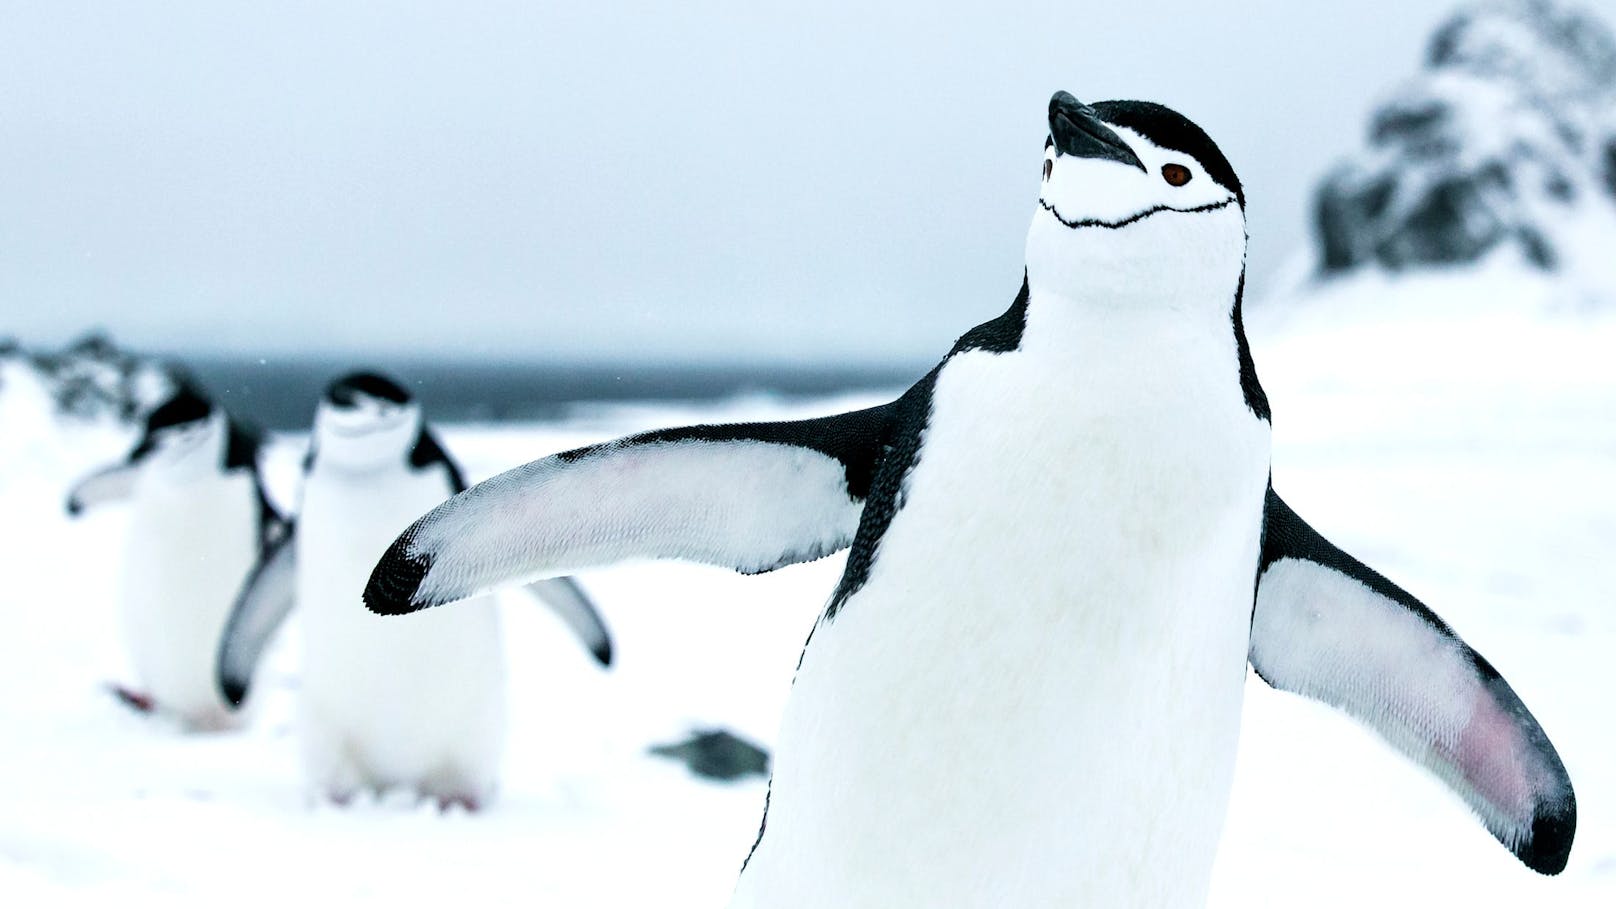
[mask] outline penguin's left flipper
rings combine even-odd
[[[1575,832],[1576,806],[1570,778],[1546,734],[1500,674],[1420,601],[1324,539],[1268,489],[1264,533],[1249,651],[1254,670],[1271,686],[1325,702],[1364,722],[1404,755],[1430,770],[1466,801],[1494,836],[1532,870],[1551,875],[1565,868]]]
[[[295,524],[286,524],[283,532],[262,551],[259,562],[249,574],[237,596],[220,642],[216,666],[217,687],[230,705],[239,707],[246,697],[256,665],[273,636],[295,603],[296,577],[296,561]]]
[[[93,473],[79,481],[70,491],[65,504],[67,514],[77,516],[88,508],[126,500],[132,496],[139,468],[134,462],[121,462]]]
[[[596,607],[572,577],[540,579],[530,583],[524,589],[551,609],[576,635],[602,666],[611,666],[613,650],[611,637]]]
[[[363,594],[369,609],[382,614],[402,614],[463,599],[502,586],[635,560],[682,559],[755,574],[822,557],[851,545],[878,463],[887,450],[896,407],[889,405],[804,421],[688,427],[656,431],[543,458],[484,481],[449,499],[408,527],[380,558]]]

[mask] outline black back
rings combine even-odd
[[[408,457],[410,466],[418,471],[441,465],[447,474],[452,493],[457,494],[468,488],[458,464],[448,455],[434,435],[423,423],[418,438]]]
[[[879,466],[875,471],[844,573],[826,609],[826,620],[834,619],[842,606],[866,583],[881,540],[902,505],[901,486],[920,458],[922,437],[931,414],[933,393],[938,375],[951,358],[966,351],[1009,352],[1019,349],[1026,322],[1030,290],[1025,273],[1021,289],[1009,308],[998,317],[973,328],[960,337],[948,355],[890,407],[890,431]]]
[[[1231,315],[1232,325],[1236,340],[1240,382],[1246,405],[1257,418],[1271,423],[1271,410],[1266,394],[1259,382],[1249,344],[1243,328],[1242,309],[1245,274],[1242,270],[1236,292]]]

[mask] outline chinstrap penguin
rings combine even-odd
[[[1278,498],[1270,481],[1270,411],[1242,330],[1246,202],[1236,172],[1201,128],[1160,104],[1124,101],[1085,105],[1062,91],[1051,100],[1039,195],[1027,236],[1024,281],[1008,311],[964,333],[941,363],[891,404],[807,421],[666,429],[547,457],[488,480],[436,508],[405,529],[374,570],[364,596],[376,613],[410,613],[509,583],[640,558],[678,558],[758,573],[851,547],[844,573],[802,654],[777,745],[764,821],[733,895],[735,907],[1196,906],[1204,903],[1230,789],[1247,661],[1268,684],[1326,702],[1363,722],[1465,799],[1495,837],[1533,870],[1553,874],[1565,867],[1576,823],[1571,781],[1545,733],[1495,669],[1413,596],[1327,542]]]
[[[135,709],[173,715],[189,729],[214,730],[235,726],[235,718],[214,685],[214,653],[236,594],[262,548],[284,532],[284,523],[267,499],[257,464],[260,442],[257,434],[237,423],[189,384],[185,384],[147,416],[141,439],[123,462],[104,468],[81,480],[68,495],[66,508],[74,516],[93,506],[127,499],[133,503],[121,578],[123,635],[136,679],[135,686],[114,686],[115,694]]]
[[[298,512],[290,531],[265,552],[241,591],[217,651],[218,687],[233,705],[245,701],[256,663],[294,603],[299,607],[302,642],[300,729],[305,776],[311,797],[345,803],[359,792],[406,788],[440,803],[478,810],[494,793],[505,732],[505,667],[495,598],[482,596],[462,609],[406,623],[382,621],[359,602],[368,571],[401,522],[466,487],[460,471],[425,424],[419,404],[396,382],[373,373],[355,373],[332,382],[318,405]],[[531,584],[531,591],[559,614],[603,666],[611,662],[611,638],[591,602],[569,577]]]

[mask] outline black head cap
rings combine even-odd
[[[327,402],[339,407],[348,408],[355,406],[360,395],[397,404],[405,404],[411,402],[411,395],[397,383],[389,378],[374,372],[354,372],[333,381],[327,388],[324,397]]]
[[[1140,101],[1104,101],[1091,106],[1105,123],[1133,130],[1158,146],[1187,154],[1199,162],[1209,176],[1234,194],[1243,210],[1245,203],[1242,186],[1234,170],[1216,144],[1201,128],[1184,116],[1160,104]]]
[[[130,463],[139,462],[156,448],[156,433],[177,426],[193,423],[210,418],[214,406],[189,382],[182,382],[173,395],[148,415],[142,437],[129,455]]]
[[[182,386],[166,401],[148,415],[145,430],[148,436],[159,430],[207,419],[212,413],[213,405],[192,386],[187,384]]]

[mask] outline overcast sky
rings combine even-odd
[[[1062,88],[1085,100],[1132,97],[1163,101],[1198,121],[1220,144],[1247,185],[1254,289],[1306,241],[1308,192],[1319,173],[1358,142],[1372,102],[1414,71],[1431,28],[1455,6],[1446,0],[1388,3],[1000,2],[957,13],[932,3],[604,3],[547,2],[400,4],[165,2],[0,2],[0,333],[52,344],[95,324],[145,348],[201,346],[252,355],[353,349],[506,359],[909,359],[939,354],[963,329],[1002,310],[1019,285],[1024,233],[1035,203],[1048,96]],[[1616,0],[1593,4],[1616,19]]]

